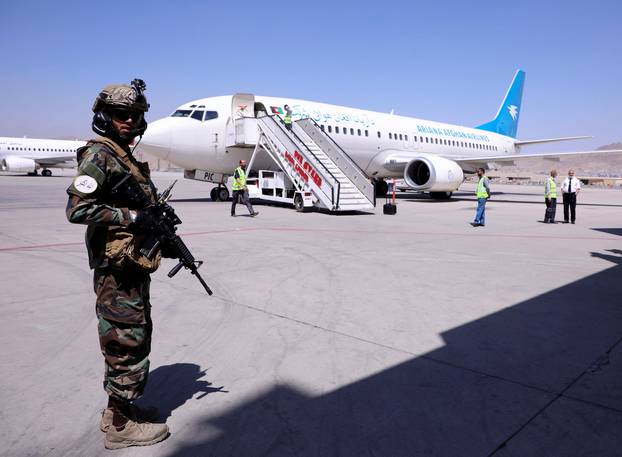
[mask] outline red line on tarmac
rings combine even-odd
[[[18,246],[6,247],[0,248],[0,251],[25,250],[28,249],[36,249],[45,248],[60,247],[69,246],[82,245],[82,242],[74,242],[70,243],[66,243],[48,244],[30,245]]]
[[[297,232],[349,233],[370,234],[376,234],[384,236],[393,234],[402,235],[421,235],[469,237],[471,236],[486,237],[519,238],[557,239],[572,240],[611,240],[612,238],[605,237],[573,236],[532,235],[510,234],[496,234],[486,233],[484,229],[474,229],[480,231],[480,233],[448,232],[403,231],[390,231],[390,232],[370,230],[342,229],[315,229],[297,228],[275,227],[269,228],[243,229],[247,231],[257,231],[264,230],[268,231]]]
[[[246,232],[268,231],[283,232],[314,233],[338,233],[380,235],[384,236],[393,234],[396,235],[420,235],[468,237],[485,237],[492,238],[496,237],[507,238],[523,238],[561,240],[612,240],[613,238],[605,237],[571,236],[533,235],[507,234],[502,234],[486,233],[479,229],[480,233],[440,232],[408,231],[390,231],[390,232],[366,230],[338,229],[313,229],[299,228],[277,227],[259,227],[257,228],[250,228],[219,230],[203,231],[183,233],[179,236],[194,236]],[[42,244],[2,247],[0,247],[0,252],[5,251],[13,251],[62,247],[82,245],[82,242],[73,242],[69,243]]]

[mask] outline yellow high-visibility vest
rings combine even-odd
[[[484,182],[485,178],[483,175],[479,180],[476,193],[477,198],[488,198],[489,196],[488,192],[486,191],[486,187],[484,186]]]
[[[546,193],[546,185],[545,188],[545,198],[557,198],[557,188],[556,183],[553,177],[549,177],[550,189],[548,196]]]
[[[246,175],[244,170],[240,167],[239,167],[234,171],[238,172],[238,174],[239,178],[236,179],[234,174],[234,182],[232,188],[234,190],[243,190],[246,185]]]

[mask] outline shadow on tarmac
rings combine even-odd
[[[598,231],[614,235],[621,236],[622,236],[622,228],[592,228],[592,230]]]
[[[197,400],[201,399],[211,393],[218,392],[227,393],[223,386],[219,387],[213,387],[211,382],[199,379],[206,375],[206,371],[201,370],[198,365],[189,363],[176,363],[176,364],[161,366],[150,372],[147,387],[144,396],[136,403],[140,405],[158,406],[161,421],[170,417],[173,411],[184,404],[198,393]]]
[[[611,408],[608,395],[622,397],[620,388],[593,389],[592,367],[621,341],[622,317],[619,285],[622,272],[622,255],[591,253],[614,263],[610,268],[443,333],[443,347],[319,396],[312,396],[293,385],[279,385],[218,417],[206,417],[189,426],[192,442],[178,444],[167,457],[214,456],[389,456],[393,457],[408,456],[565,456],[618,455],[622,442],[622,409]],[[180,406],[197,391],[212,391],[211,385],[196,380],[203,375],[195,365],[179,364],[154,373],[157,395],[169,411]],[[617,385],[622,376],[622,363],[606,367]],[[209,438],[204,430],[220,429],[218,436]]]

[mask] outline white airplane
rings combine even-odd
[[[378,195],[386,194],[387,185],[383,178],[403,178],[413,190],[430,192],[430,197],[440,199],[449,198],[464,180],[465,173],[474,173],[479,166],[488,169],[500,165],[512,165],[520,159],[538,157],[555,160],[565,156],[608,153],[621,151],[592,151],[520,155],[522,146],[591,137],[582,136],[522,141],[516,138],[520,114],[525,72],[518,69],[493,121],[474,128],[309,101],[244,94],[205,98],[182,104],[170,116],[151,123],[139,146],[141,150],[183,167],[187,178],[203,180],[220,184],[219,191],[211,195],[217,199],[225,199],[229,196],[225,185],[240,159],[249,159],[258,138],[256,125],[247,120],[268,114],[283,117],[285,104],[289,105],[293,112],[293,120],[311,118],[344,149],[370,179],[375,179]],[[253,168],[270,167],[265,163]]]
[[[43,169],[41,173],[44,176],[52,176],[51,168],[76,168],[76,150],[85,145],[84,141],[41,139],[0,137],[0,171],[27,173],[31,175],[38,175],[38,169]]]

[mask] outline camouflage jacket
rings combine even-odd
[[[78,166],[77,175],[67,190],[69,196],[66,212],[67,219],[71,222],[88,225],[85,239],[89,257],[90,268],[110,267],[111,263],[108,253],[111,241],[130,232],[127,227],[132,221],[130,210],[139,209],[132,202],[124,201],[118,196],[114,197],[110,195],[111,188],[128,173],[132,173],[150,198],[155,202],[157,191],[150,178],[148,164],[136,161],[127,147],[123,148],[108,138],[99,137],[88,142],[86,146],[78,150]]]

